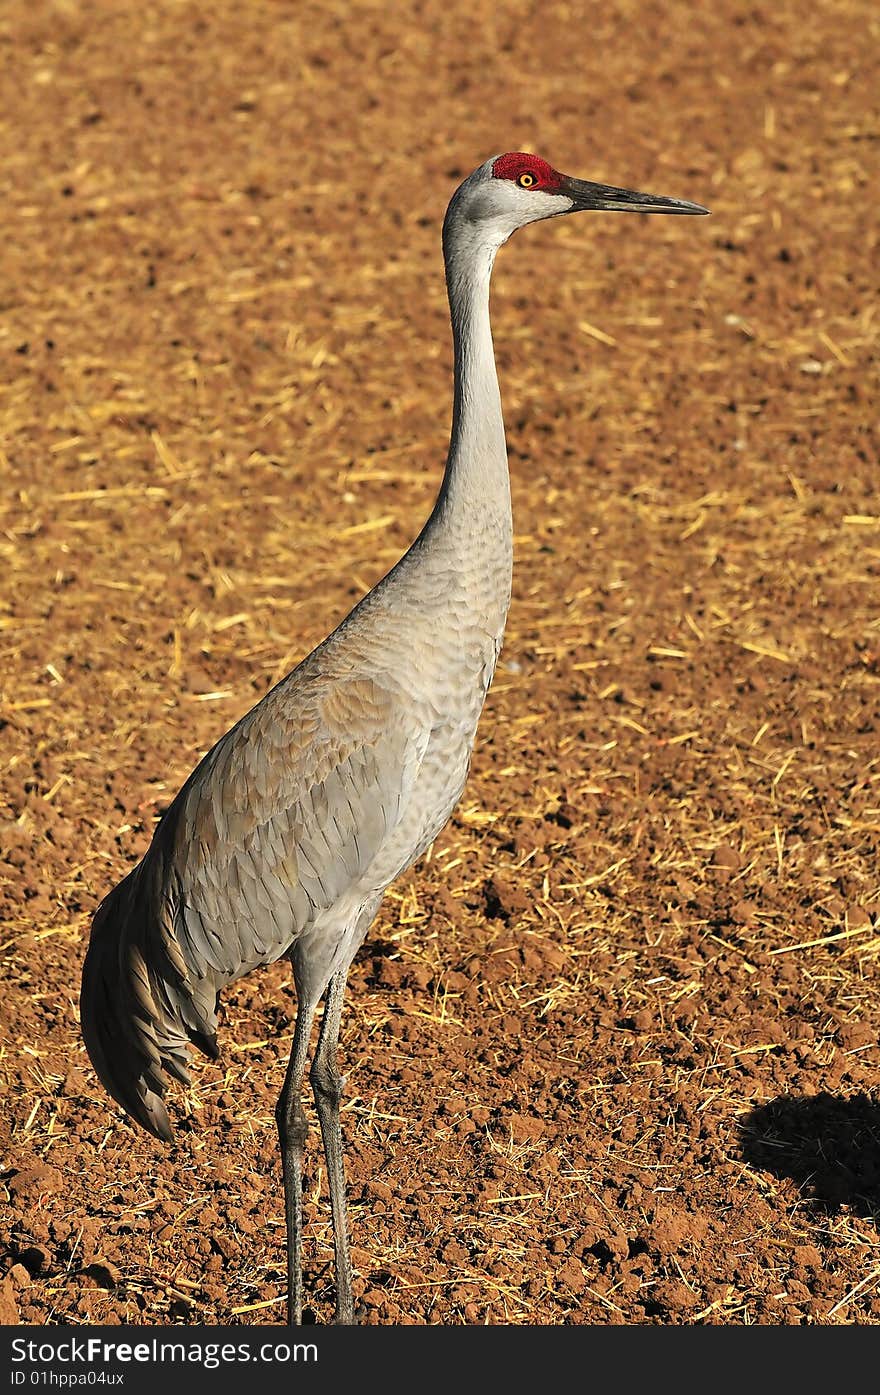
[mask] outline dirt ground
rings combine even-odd
[[[569,173],[707,203],[712,219],[577,218],[526,229],[498,257],[492,313],[508,428],[516,529],[514,590],[506,641],[462,804],[430,854],[393,888],[353,970],[343,1028],[346,1141],[357,1287],[366,1322],[388,1324],[876,1324],[880,1319],[880,994],[880,508],[877,501],[879,18],[873,0],[550,3],[231,3],[6,2],[0,15],[2,272],[0,891],[3,979],[0,1039],[0,1318],[7,1323],[278,1323],[284,1319],[284,1225],[274,1117],[296,1004],[285,964],[251,976],[225,995],[220,1062],[195,1061],[193,1089],[170,1099],[178,1140],[168,1150],[135,1130],[99,1088],[78,1033],[79,972],[96,903],[146,848],[155,821],[201,753],[326,633],[408,545],[431,509],[449,436],[451,351],[438,236],[445,203],[460,178],[494,152],[531,147]],[[333,1317],[329,1209],[316,1128],[306,1169],[308,1316]]]

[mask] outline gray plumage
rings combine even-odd
[[[504,431],[489,321],[489,281],[496,251],[515,229],[531,221],[592,207],[681,214],[706,211],[695,205],[567,179],[533,156],[511,155],[488,160],[456,190],[444,222],[444,249],[455,352],[455,392],[450,450],[441,489],[431,517],[407,553],[324,642],[218,741],[193,772],[163,817],[142,862],[103,900],[95,916],[83,973],[80,1020],[89,1055],[107,1090],[139,1124],[168,1143],[173,1131],[163,1099],[169,1076],[185,1084],[190,1043],[216,1057],[216,1002],[224,986],[285,954],[292,963],[299,1005],[292,1052],[278,1111],[288,1233],[289,1317],[301,1321],[301,1181],[306,1125],[300,1095],[312,1026],[321,998],[327,997],[311,1073],[327,1158],[336,1250],[338,1322],[354,1321],[343,1180],[336,1048],[346,975],[389,884],[422,854],[447,821],[465,784],[476,728],[501,645],[511,585],[512,523]]]

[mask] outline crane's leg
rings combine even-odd
[[[327,992],[318,1041],[310,1074],[321,1127],[328,1172],[334,1238],[337,1293],[336,1323],[348,1325],[356,1323],[352,1288],[352,1269],[350,1256],[342,1139],[340,1119],[340,1103],[344,1081],[338,1070],[337,1049],[344,995],[348,973],[347,966],[331,978]]]
[[[316,1009],[301,1003],[295,1026],[291,1054],[276,1111],[282,1158],[287,1239],[288,1297],[288,1321],[290,1325],[300,1325],[302,1317],[302,1165],[307,1126],[301,1095],[309,1042]]]

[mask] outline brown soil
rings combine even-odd
[[[146,846],[155,820],[201,752],[311,647],[403,550],[426,516],[440,477],[450,410],[450,353],[438,234],[445,203],[459,177],[496,150],[530,146],[573,173],[709,203],[712,220],[583,218],[527,229],[498,258],[493,314],[509,431],[517,537],[510,627],[463,804],[429,856],[393,889],[353,971],[343,1035],[346,1139],[358,1290],[369,1323],[876,1323],[880,1317],[877,955],[880,950],[880,518],[877,504],[878,16],[873,0],[612,4],[372,3],[5,3],[1,18],[3,256],[2,817],[3,1081],[0,1318],[28,1323],[279,1322],[283,1317],[284,1231],[274,1117],[296,1003],[284,964],[251,977],[226,995],[220,1063],[197,1062],[194,1088],[172,1099],[178,1142],[168,1151],[131,1127],[98,1087],[78,1034],[78,978],[92,910]],[[317,1320],[332,1317],[329,1214],[316,1132],[307,1171],[307,1290]]]

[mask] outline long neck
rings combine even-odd
[[[454,397],[452,431],[446,469],[432,513],[412,547],[370,595],[375,599],[406,582],[420,594],[423,612],[448,617],[452,595],[458,624],[471,617],[484,641],[494,644],[493,665],[510,601],[512,570],[512,519],[509,476],[501,405],[489,319],[489,285],[496,248],[475,236],[474,225],[456,216],[454,200],[447,214],[443,241],[454,344]]]
[[[452,430],[447,464],[435,512],[435,525],[453,533],[472,538],[475,546],[483,538],[493,552],[511,550],[512,525],[508,465],[501,404],[489,318],[489,285],[496,248],[474,235],[474,226],[451,216],[444,228],[444,251],[454,346],[454,397]]]

